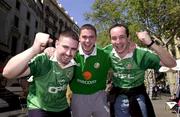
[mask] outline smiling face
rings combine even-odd
[[[71,60],[72,59],[73,59],[78,49],[78,44],[79,44],[78,40],[78,36],[76,40],[74,39],[72,38],[74,37],[68,36],[60,36],[59,40],[56,41],[56,46],[55,44],[56,48],[56,55],[58,62],[59,62],[64,66],[68,64]]]
[[[117,26],[115,27],[114,27],[110,30],[110,34],[111,42],[113,46],[113,47],[120,57],[123,57],[127,54],[129,46],[130,41],[126,33],[126,29],[125,28],[121,26],[122,27]]]
[[[82,29],[80,33],[80,39],[79,39],[83,52],[88,55],[91,54],[94,48],[96,41],[96,34],[93,30],[89,29]]]

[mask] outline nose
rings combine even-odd
[[[118,38],[116,41],[116,43],[121,43],[121,39]]]
[[[85,42],[86,40],[86,42],[90,42],[90,38],[86,38]]]
[[[71,54],[71,50],[69,49],[66,51],[66,55],[70,56]]]

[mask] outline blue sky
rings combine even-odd
[[[61,5],[62,3],[62,7],[63,6],[65,10],[67,10],[69,15],[73,17],[76,22],[77,20],[78,26],[81,26],[86,23],[91,23],[90,21],[86,21],[83,15],[86,11],[87,12],[91,11],[91,6],[95,0],[58,0]]]

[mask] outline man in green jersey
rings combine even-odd
[[[60,34],[58,39],[55,44],[56,48],[54,54],[50,58],[44,53],[40,54],[46,47],[47,43],[51,42],[51,39],[49,38],[49,34],[41,33],[37,33],[33,44],[30,48],[19,54],[10,59],[5,67],[3,71],[3,75],[7,78],[12,78],[21,77],[29,75],[33,75],[33,80],[30,84],[29,89],[29,93],[27,98],[28,108],[28,116],[33,117],[71,117],[71,114],[68,105],[65,93],[66,93],[67,85],[72,78],[75,63],[73,59],[78,48],[78,37],[76,33],[72,31],[65,31]]]
[[[75,58],[76,63],[77,61],[77,66],[75,67],[74,76],[71,82],[70,83],[70,87],[72,91],[72,100],[71,105],[72,113],[73,117],[110,117],[109,106],[108,108],[107,101],[106,92],[105,92],[107,77],[108,72],[110,68],[111,62],[109,57],[107,53],[106,53],[95,45],[97,36],[95,27],[93,25],[89,24],[84,24],[80,29],[80,35],[79,39],[80,43],[79,51]]]
[[[110,37],[112,45],[106,47],[105,49],[109,54],[111,58],[112,63],[113,75],[112,81],[113,85],[114,88],[111,90],[117,94],[116,99],[114,104],[115,116],[118,117],[153,117],[155,116],[152,105],[146,92],[144,85],[144,79],[145,71],[148,69],[153,69],[157,70],[162,66],[172,67],[176,66],[176,64],[175,60],[166,50],[159,46],[154,43],[154,42],[146,31],[141,32],[137,32],[137,35],[140,41],[148,47],[152,49],[155,53],[147,49],[139,47],[130,39],[129,32],[128,28],[124,25],[120,24],[114,24],[109,30]]]
[[[103,50],[96,46],[96,41],[97,35],[96,30],[94,26],[90,24],[84,24],[80,29],[80,35],[79,39],[80,43],[79,50],[74,60],[78,63],[77,64],[74,71],[74,76],[71,82],[70,83],[70,89],[72,90],[72,94],[71,107],[73,117],[110,117],[109,107],[107,103],[107,98],[105,90],[106,86],[107,77],[111,64],[111,62],[108,54],[103,51]],[[46,53],[51,56],[52,51],[53,53],[53,48],[49,48],[45,50]]]

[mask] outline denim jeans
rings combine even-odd
[[[114,105],[115,113],[115,117],[131,117],[129,111],[129,101],[127,96],[125,95],[119,95],[116,99],[116,101]],[[137,101],[141,110],[143,117],[147,117],[147,111],[145,103],[145,99],[143,95],[137,95],[136,98]]]

